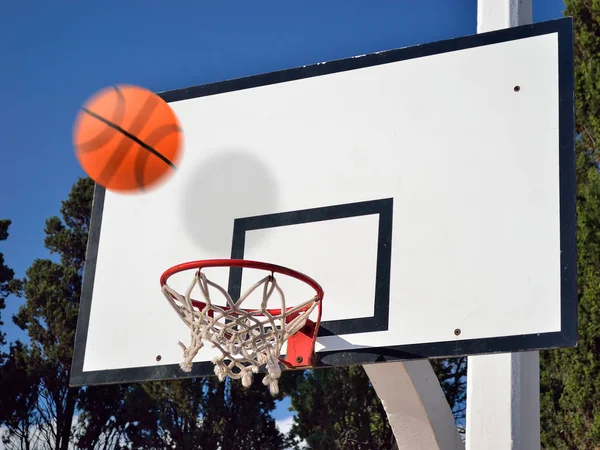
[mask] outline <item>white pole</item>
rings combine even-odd
[[[526,352],[468,357],[466,429],[466,450],[534,450],[540,448],[539,360],[539,352]],[[478,33],[532,23],[532,0],[478,0]]]
[[[479,33],[523,25],[532,24],[532,0],[478,0],[477,13],[477,32]]]
[[[457,429],[453,415],[437,378],[428,360],[417,360],[413,361],[365,365],[363,366],[373,386],[383,405],[400,450],[463,450],[464,446]]]

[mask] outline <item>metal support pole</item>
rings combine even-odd
[[[474,356],[468,358],[466,433],[466,450],[534,450],[540,448],[539,360],[539,352],[520,353]],[[478,0],[478,33],[527,24],[532,23],[532,0]]]
[[[464,446],[457,429],[454,418],[438,380],[428,360],[417,360],[413,361],[366,365],[364,368],[384,406],[399,449],[414,450],[463,450]]]

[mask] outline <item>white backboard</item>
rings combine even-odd
[[[97,187],[76,342],[72,383],[77,385],[209,375],[216,349],[201,349],[190,374],[177,367],[183,356],[177,341],[189,342],[189,332],[160,292],[159,277],[169,267],[187,261],[218,258],[243,258],[270,262],[298,270],[317,280],[324,287],[323,319],[316,349],[318,366],[357,364],[403,359],[528,350],[575,345],[576,339],[576,288],[572,38],[571,21],[566,19],[163,93],[181,121],[184,137],[184,155],[176,173],[165,185],[142,195],[121,195]],[[241,279],[228,279],[229,271],[214,271],[214,279],[235,293],[258,279],[246,273]],[[305,300],[303,287],[283,282],[289,302]],[[183,290],[192,276],[173,280]]]

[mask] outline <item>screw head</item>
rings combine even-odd
[[[457,336],[459,336],[461,334],[461,330],[457,328],[457,329],[454,330],[454,334]]]
[[[159,362],[161,361],[162,357],[161,355],[157,355],[156,357],[156,361]]]
[[[303,358],[302,356],[298,356],[297,358],[296,356],[296,361],[297,363],[301,363],[303,362]]]
[[[514,90],[515,92],[519,92],[521,88],[519,85],[515,85],[517,86],[514,86]]]

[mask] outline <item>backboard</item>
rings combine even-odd
[[[184,154],[176,174],[156,190],[139,195],[121,195],[96,187],[75,349],[71,384],[82,385],[212,375],[215,349],[203,348],[187,374],[178,367],[182,357],[178,341],[186,342],[190,333],[160,292],[159,278],[167,268],[187,261],[218,258],[246,258],[291,267],[317,280],[324,289],[323,316],[316,347],[316,367],[574,346],[577,338],[572,25],[570,19],[553,21],[162,93],[180,119],[184,137]],[[251,272],[215,271],[213,277],[234,295],[256,280]],[[303,300],[307,292],[292,283],[284,286],[289,301]],[[184,290],[190,278],[173,279],[176,286]]]

